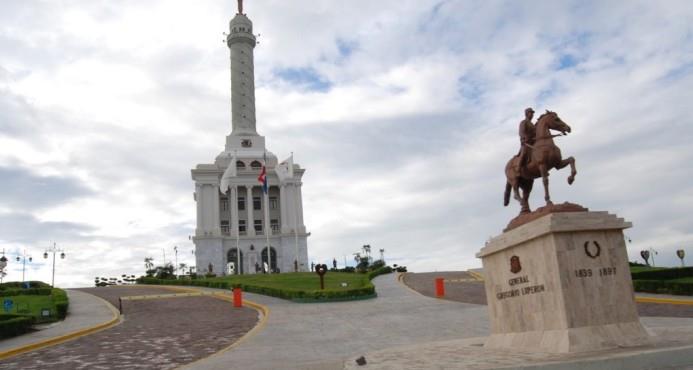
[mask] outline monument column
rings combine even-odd
[[[285,188],[287,184],[280,184],[279,188],[280,190],[280,213],[281,233],[287,233],[291,230],[287,222],[287,211],[286,192]]]
[[[305,228],[303,220],[302,197],[302,183],[298,183],[296,186],[296,192],[297,212],[296,210],[297,216],[297,225],[299,232],[305,232]]]
[[[246,231],[246,235],[251,236],[255,236],[254,221],[253,214],[253,210],[252,185],[246,185],[246,190],[247,194],[246,199],[247,220]]]
[[[256,128],[254,82],[254,61],[253,50],[256,45],[256,38],[253,33],[253,27],[252,23],[243,12],[240,3],[238,12],[229,24],[229,31],[226,42],[230,51],[231,87],[231,102],[232,134],[239,135],[250,135],[257,136]]]
[[[195,198],[197,209],[197,226],[195,234],[199,235],[203,233],[203,214],[202,187],[200,183],[196,183],[195,190]]]
[[[213,211],[212,225],[211,226],[213,235],[217,236],[221,236],[220,215],[220,198],[219,196],[220,192],[218,186],[220,185],[218,184],[208,184],[207,187],[210,192],[212,197]]]
[[[238,237],[238,213],[237,190],[237,185],[232,184],[230,188],[230,192],[229,203],[231,215],[230,226],[230,235],[234,237]]]

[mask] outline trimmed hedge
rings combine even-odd
[[[393,269],[389,266],[382,266],[384,267],[380,267],[375,270],[369,272],[368,275],[368,279],[371,280],[377,276],[385,274],[392,273]]]
[[[308,290],[286,289],[244,284],[232,284],[228,282],[222,281],[190,280],[166,280],[147,277],[142,277],[136,280],[140,284],[173,285],[198,286],[211,288],[228,289],[239,287],[246,292],[254,293],[281,298],[298,302],[320,302],[350,300],[355,300],[364,297],[376,297],[375,288],[370,282],[367,287],[344,290]]]
[[[52,287],[48,284],[41,281],[34,281],[22,282],[14,281],[12,282],[8,282],[0,284],[0,290],[8,289],[17,288],[25,289],[24,286],[25,283],[29,283],[29,288],[50,288]]]
[[[34,288],[22,289],[11,288],[7,289],[0,290],[0,297],[16,296],[25,295],[50,295],[53,289],[49,288]]]
[[[689,283],[663,280],[633,280],[634,290],[640,292],[644,292],[661,294],[684,295],[693,295],[693,283]]]
[[[34,320],[31,316],[20,315],[10,314],[0,314],[0,339],[7,338],[21,334],[22,334],[30,330]]]
[[[54,288],[52,291],[52,296],[56,309],[56,316],[58,320],[63,320],[66,316],[68,311],[69,305],[69,301],[66,293],[63,289]]]
[[[680,268],[671,268],[659,270],[635,272],[631,274],[633,280],[667,280],[683,278],[689,277],[693,277],[693,267],[682,267]]]

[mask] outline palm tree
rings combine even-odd
[[[187,266],[187,264],[185,263],[180,263],[179,266],[179,270],[184,272],[182,273],[185,274],[185,269]]]
[[[366,256],[368,261],[370,262],[371,258],[370,259],[371,246],[369,245],[364,245],[362,248]]]
[[[153,257],[145,257],[144,261],[145,263],[145,267],[147,270],[151,270],[154,266],[153,261]]]

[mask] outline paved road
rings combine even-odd
[[[246,298],[268,306],[270,310],[267,326],[257,334],[242,342],[233,349],[187,367],[193,369],[342,369],[345,360],[365,352],[397,346],[486,335],[489,330],[485,306],[438,300],[424,297],[406,288],[396,281],[396,274],[378,276],[374,281],[379,298],[361,301],[313,304],[301,304],[254,294],[245,294]]]
[[[232,308],[231,303],[207,296],[197,296],[124,302],[125,314],[121,324],[99,332],[67,342],[6,359],[0,365],[0,369],[38,370],[43,369],[59,370],[86,369],[172,369],[212,354],[232,344],[254,327],[258,319],[257,311],[250,308]],[[89,292],[112,300],[118,296],[150,294],[172,294],[170,290],[151,287],[109,287],[88,289]],[[79,308],[78,304],[71,303],[75,308]]]

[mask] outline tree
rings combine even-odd
[[[182,271],[184,276],[185,273],[185,269],[187,268],[187,264],[185,263],[179,263],[179,271]]]
[[[362,249],[368,260],[369,262],[370,260],[370,258],[371,246],[367,244],[362,247]]]
[[[144,262],[145,262],[146,274],[149,277],[153,276],[153,275],[156,271],[155,272],[153,261],[153,257],[145,257]]]
[[[356,267],[357,271],[360,272],[366,272],[368,269],[370,262],[369,263],[369,258],[366,256],[362,256]]]
[[[175,279],[174,270],[174,266],[170,263],[168,263],[163,266],[156,266],[154,270],[154,274],[156,278],[161,279]]]

